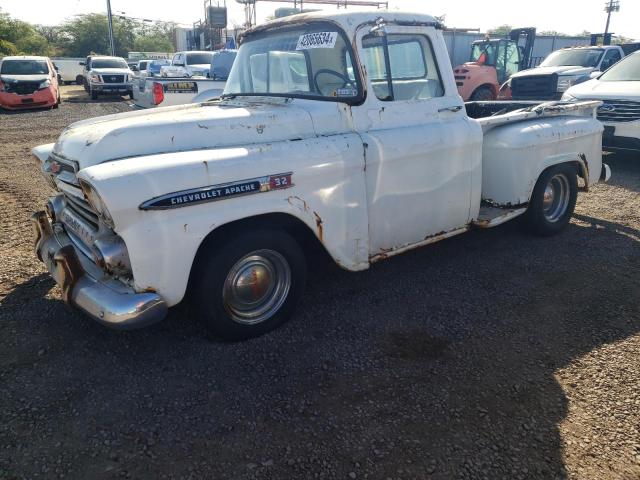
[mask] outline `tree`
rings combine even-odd
[[[107,16],[103,14],[85,14],[64,23],[61,28],[61,40],[60,44],[65,55],[75,57],[82,57],[92,53],[109,55],[110,51]],[[113,26],[115,54],[119,56],[126,56],[133,48],[135,37],[135,22],[125,18],[113,17]]]
[[[500,26],[489,30],[488,29],[488,34],[496,36],[505,36],[509,34],[513,29],[512,25],[504,24]]]
[[[49,45],[45,37],[39,34],[33,26],[26,22],[12,18],[7,14],[0,10],[0,54],[7,55],[16,54],[49,55]]]
[[[147,35],[143,36],[139,36],[134,40],[133,48],[135,51],[146,52],[173,52],[173,43],[168,39],[158,35]]]
[[[538,33],[538,35],[543,36],[563,37],[566,37],[571,36],[565,33],[559,32],[555,30],[545,30],[547,31],[542,31]]]

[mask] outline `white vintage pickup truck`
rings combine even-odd
[[[526,108],[516,103],[464,104],[457,90],[439,22],[428,15],[376,11],[372,13],[304,14],[273,21],[246,32],[222,98],[210,102],[107,116],[75,123],[66,129],[56,143],[33,149],[43,173],[57,193],[32,219],[36,230],[36,251],[62,289],[64,298],[103,324],[124,329],[145,326],[160,320],[188,294],[196,313],[216,334],[228,338],[246,338],[267,332],[291,317],[305,286],[307,248],[321,246],[340,267],[352,271],[366,270],[373,262],[477,228],[492,227],[522,215],[533,232],[547,236],[561,231],[570,220],[578,192],[610,177],[610,169],[602,163],[602,126],[594,117],[599,101],[545,104]]]

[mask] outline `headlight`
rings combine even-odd
[[[112,228],[114,227],[114,222],[104,202],[93,186],[86,181],[80,180],[80,184],[85,197],[88,202],[105,224]]]
[[[578,99],[578,98],[568,93],[564,93],[561,99],[562,101],[573,102],[577,101]]]
[[[564,92],[577,83],[579,77],[575,76],[561,76],[558,80],[557,92]]]
[[[94,82],[99,83],[101,82],[100,77],[99,75],[95,74],[91,74],[90,76],[90,80]]]
[[[39,87],[37,88],[42,89],[49,87],[51,85],[51,81],[48,79],[40,83]]]

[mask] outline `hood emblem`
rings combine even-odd
[[[60,172],[61,168],[60,164],[56,161],[54,161],[50,163],[50,169],[51,173],[56,174],[57,174]]]
[[[608,113],[614,112],[616,111],[616,107],[614,105],[610,104],[602,104],[598,109],[598,111],[603,112],[610,112]]]

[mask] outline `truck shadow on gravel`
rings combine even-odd
[[[639,238],[622,232],[624,227],[583,216],[581,220],[599,227],[571,225],[563,235],[548,239],[532,238],[513,225],[459,237],[378,264],[368,272],[349,274],[329,266],[315,272],[296,318],[276,332],[254,340],[232,344],[208,340],[201,326],[187,318],[184,306],[173,310],[166,321],[143,331],[119,333],[103,329],[62,304],[52,281],[44,274],[15,287],[3,302],[0,324],[3,330],[2,378],[6,394],[1,398],[0,472],[31,477],[37,472],[62,473],[74,478],[154,477],[192,475],[196,478],[414,478],[566,478],[559,424],[567,416],[568,400],[557,374],[589,351],[640,333]]]

